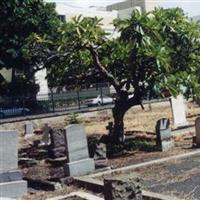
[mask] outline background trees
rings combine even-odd
[[[42,0],[28,0],[24,1],[18,0],[2,0],[0,3],[0,69],[5,68],[12,70],[12,82],[9,84],[7,84],[8,88],[3,91],[11,96],[17,90],[19,96],[23,93],[25,88],[29,88],[31,84],[36,91],[38,87],[35,87],[34,79],[32,71],[36,63],[35,57],[28,59],[28,56],[24,56],[23,47],[27,44],[27,40],[31,35],[36,34],[47,37],[52,39],[55,35],[59,21],[55,12],[53,4],[44,4]],[[17,78],[15,77],[16,71],[21,72],[22,76]],[[16,85],[20,85],[19,89]],[[41,58],[38,56],[37,60]],[[3,92],[1,89],[1,93]]]
[[[111,39],[100,27],[101,20],[94,18],[84,18],[80,16],[62,25],[59,30],[58,37],[54,43],[58,51],[54,56],[54,63],[47,63],[49,74],[49,80],[54,84],[56,83],[61,84],[65,83],[71,79],[73,82],[80,82],[83,80],[97,80],[97,78],[103,79],[109,82],[115,88],[117,96],[113,110],[114,124],[112,133],[113,141],[118,142],[123,141],[124,137],[124,128],[123,119],[125,114],[132,106],[142,104],[142,100],[148,93],[156,90],[161,93],[166,90],[168,94],[175,95],[182,93],[188,97],[198,97],[200,88],[198,72],[199,70],[199,58],[200,36],[199,25],[192,22],[186,17],[181,9],[157,9],[149,13],[141,13],[135,10],[129,19],[123,20],[116,20],[115,25],[120,33],[119,37]],[[36,46],[42,44],[44,49],[48,50],[46,45],[51,41],[36,36],[35,41]],[[29,53],[34,52],[34,48],[29,48]],[[132,87],[133,93],[130,92]],[[45,67],[45,62],[42,66]]]

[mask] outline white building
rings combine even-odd
[[[159,6],[158,5],[156,1],[157,0],[126,0],[121,2],[109,5],[106,8],[107,11],[118,11],[118,17],[122,19],[127,18],[130,16],[133,10],[137,9],[143,12],[144,11],[148,11],[146,12],[152,11],[155,7]]]
[[[63,3],[56,3],[56,10],[59,15],[61,19],[65,19],[67,21],[71,20],[73,17],[82,15],[84,17],[95,17],[102,18],[101,24],[102,22],[102,28],[107,32],[111,34],[113,34],[115,28],[114,27],[112,23],[114,19],[116,19],[118,16],[118,12],[116,11],[107,11],[102,9],[104,8],[100,7],[81,8],[77,8],[71,7],[70,6]]]

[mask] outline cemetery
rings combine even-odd
[[[125,0],[112,4],[107,1],[99,1],[99,7],[96,1],[66,1],[32,0],[24,1],[15,0],[11,1],[0,1],[0,53],[0,196],[0,200],[200,200],[200,81],[199,77],[200,43],[200,22],[196,22],[181,3],[165,5],[160,2],[155,3],[146,1]]]
[[[185,117],[182,117],[184,125],[178,128],[174,121],[176,115],[171,101],[152,104],[150,109],[149,104],[145,105],[144,111],[140,107],[136,107],[130,110],[125,119],[126,129],[126,139],[123,145],[106,145],[102,139],[104,134],[109,133],[111,114],[109,110],[81,114],[77,115],[77,119],[73,119],[69,116],[59,120],[46,119],[38,123],[31,121],[3,124],[0,125],[1,148],[0,149],[1,160],[0,175],[0,193],[3,197],[26,200],[39,199],[67,199],[71,200],[82,199],[107,199],[180,199],[200,199],[200,194],[198,189],[199,185],[199,175],[200,171],[199,162],[200,153],[199,146],[199,131],[200,127],[198,114],[200,109],[197,104],[190,102],[179,108],[184,110]],[[109,125],[105,127],[102,126],[106,121]],[[8,130],[9,125],[13,130]],[[178,120],[182,123],[180,117]]]

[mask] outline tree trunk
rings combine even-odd
[[[113,112],[114,124],[112,132],[112,138],[115,143],[120,143],[124,142],[124,121],[124,116],[127,110],[129,109],[128,105],[128,94],[126,99],[124,96],[117,100],[116,99],[115,105],[112,111]]]
[[[114,123],[113,130],[112,134],[114,142],[116,143],[120,143],[124,142],[124,124],[123,120],[124,120],[125,111],[121,108],[120,109],[117,105],[115,108],[114,106],[113,113]]]

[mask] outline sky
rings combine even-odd
[[[148,0],[151,1],[157,1],[159,6],[166,8],[173,7],[181,7],[185,12],[187,14],[190,16],[193,16],[200,15],[200,0]],[[67,4],[74,7],[81,7],[98,6],[104,6],[118,2],[124,1],[122,0],[48,0],[50,1],[66,3]]]

